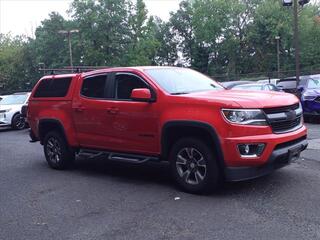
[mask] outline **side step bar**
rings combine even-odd
[[[105,156],[110,160],[125,162],[132,163],[141,164],[147,162],[159,162],[160,160],[158,157],[141,155],[132,154],[128,154],[112,152],[99,151],[86,149],[82,149],[78,152],[80,156],[84,156],[90,158],[90,159],[101,156]]]

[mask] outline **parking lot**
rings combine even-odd
[[[197,196],[181,192],[174,187],[165,164],[149,164],[136,166],[111,162],[101,158],[91,159],[78,159],[74,169],[66,171],[56,171],[49,168],[45,161],[42,148],[39,143],[31,144],[28,138],[27,130],[17,131],[0,129],[0,240],[19,239],[132,239],[320,239],[320,193],[319,189],[320,175],[320,131],[319,124],[307,124],[309,131],[309,149],[303,153],[300,160],[270,175],[256,180],[238,183],[227,183],[218,193],[208,196]]]

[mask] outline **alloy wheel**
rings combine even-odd
[[[21,116],[19,116],[16,121],[15,124],[16,129],[19,129],[20,130],[24,128],[25,126],[25,119]]]
[[[202,182],[205,178],[207,173],[207,164],[205,159],[202,153],[198,150],[192,147],[187,147],[180,150],[177,155],[176,165],[177,171],[179,175],[184,181],[185,183],[193,185],[197,185]]]
[[[52,137],[48,139],[47,143],[46,150],[49,160],[53,163],[59,163],[61,159],[61,153],[62,155],[60,143],[56,138]]]

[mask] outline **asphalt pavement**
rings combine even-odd
[[[268,176],[254,180],[238,183],[226,183],[218,193],[207,196],[200,196],[183,193],[174,187],[166,164],[149,164],[137,166],[108,161],[102,158],[88,159],[77,159],[75,168],[67,171],[58,171],[50,169],[45,162],[42,146],[38,143],[29,143],[27,130],[20,131],[0,130],[0,240],[47,240],[122,239],[134,240],[149,239],[211,239],[260,239],[320,239],[320,124],[308,124],[309,132],[310,148],[303,153],[300,160]]]

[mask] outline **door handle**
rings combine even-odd
[[[74,108],[75,110],[75,111],[79,112],[83,112],[86,108],[82,106],[78,106]]]
[[[119,111],[119,109],[114,107],[109,107],[111,108],[107,108],[107,113],[112,114],[117,114]]]

